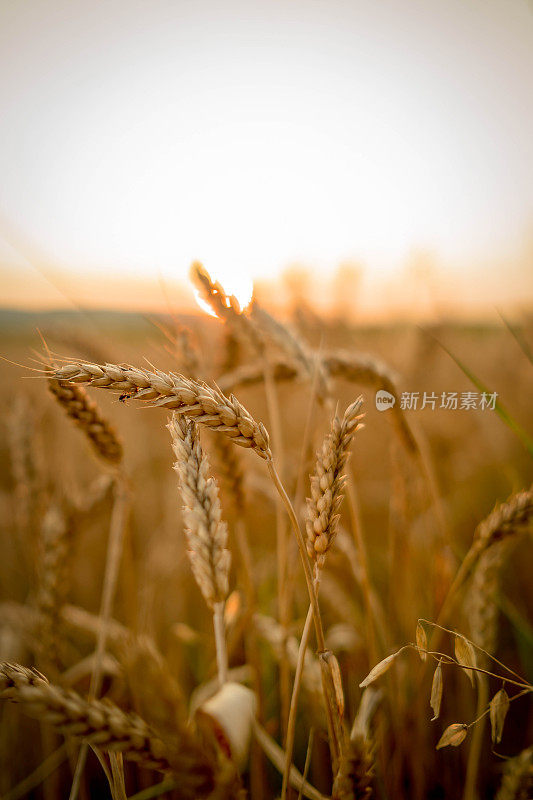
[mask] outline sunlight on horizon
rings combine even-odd
[[[428,5],[420,0],[386,0],[379,4],[365,2],[239,3],[116,3],[102,9],[82,0],[71,14],[65,0],[40,0],[29,7],[5,5],[0,13],[0,100],[2,104],[0,212],[47,262],[71,275],[132,276],[141,279],[186,280],[190,262],[199,258],[230,293],[246,292],[245,281],[276,278],[289,264],[304,264],[320,276],[329,275],[345,260],[359,263],[374,276],[392,277],[417,248],[433,251],[444,269],[461,273],[468,264],[511,259],[524,250],[533,229],[532,163],[533,17],[526,2],[495,0],[465,4],[457,0]],[[7,246],[8,232],[0,226],[0,264],[12,265],[21,257]]]

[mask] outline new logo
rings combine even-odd
[[[378,411],[384,411],[388,409],[393,407],[396,401],[395,396],[388,392],[384,390],[380,390],[376,392],[375,403]]]

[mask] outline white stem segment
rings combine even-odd
[[[213,618],[216,652],[216,656],[219,682],[220,688],[227,682],[228,676],[228,663],[225,633],[224,612],[225,602],[221,601],[214,604],[213,611]]]

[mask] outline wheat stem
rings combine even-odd
[[[213,619],[215,639],[217,668],[218,670],[218,678],[220,687],[227,682],[228,676],[228,663],[225,634],[224,611],[225,601],[215,602],[213,609]]]
[[[291,766],[293,757],[298,701],[305,660],[305,656],[308,645],[313,619],[312,607],[309,606],[301,638],[291,698],[287,728],[285,756],[285,762],[283,776],[281,800],[285,800],[287,793],[289,783]]]

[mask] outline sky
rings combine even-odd
[[[532,298],[533,218],[533,6],[525,0],[264,0],[241,2],[218,0],[90,0],[0,0],[0,259],[6,303],[35,304],[49,297],[89,295],[98,304],[98,285],[117,300],[156,299],[163,283],[185,280],[191,261],[198,259],[232,291],[248,291],[252,279],[272,279],[293,263],[305,264],[325,283],[341,262],[361,264],[369,294],[400,291],[403,273],[421,252],[429,253],[449,291],[458,280],[462,293],[492,303],[503,295],[508,301]]]

